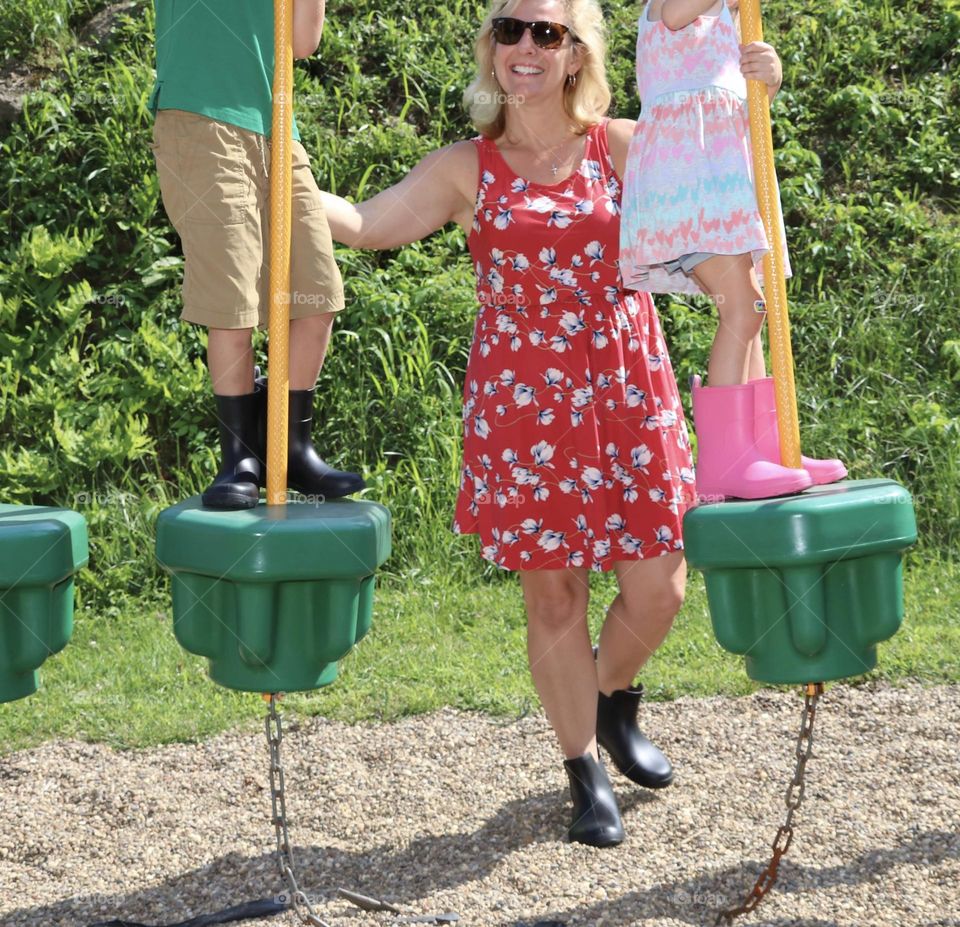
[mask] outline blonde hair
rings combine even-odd
[[[578,46],[581,65],[575,80],[566,82],[563,97],[564,109],[568,117],[581,133],[600,122],[610,105],[611,95],[606,75],[606,34],[603,16],[597,0],[560,0],[574,40]],[[493,0],[483,21],[475,42],[475,59],[478,73],[464,92],[464,104],[476,129],[486,138],[498,138],[505,130],[507,99],[493,73],[493,53],[495,41],[492,35],[492,24],[495,17],[512,15],[521,0]]]

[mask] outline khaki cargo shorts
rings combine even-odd
[[[256,133],[189,112],[170,109],[156,112],[153,146],[162,198],[167,215],[181,239],[185,261],[182,319],[209,327],[235,329],[266,325],[269,302],[269,140]],[[342,280],[334,259],[332,239],[320,195],[302,144],[293,142],[290,318],[307,317],[342,310],[344,303]]]

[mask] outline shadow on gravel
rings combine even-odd
[[[551,791],[505,803],[495,815],[472,833],[422,836],[399,848],[383,845],[364,852],[352,852],[322,845],[294,847],[301,885],[322,914],[339,886],[399,904],[433,909],[429,899],[434,893],[484,879],[503,858],[531,843],[553,842],[564,832],[567,812],[565,791]],[[158,924],[182,920],[253,899],[273,897],[281,888],[272,851],[253,858],[231,853],[144,891],[80,896],[54,904],[10,912],[5,927],[79,927],[103,919],[123,918]],[[665,882],[643,892],[629,892],[606,902],[542,915],[541,920],[597,922],[602,916],[606,923],[625,924],[646,918],[667,917],[698,926],[713,922],[718,910],[740,902],[765,863],[766,859],[671,883]],[[819,868],[784,859],[774,893],[808,893],[830,886],[865,883],[898,865],[928,865],[960,857],[960,837],[953,832],[922,832],[901,847],[870,851],[842,866]],[[650,793],[637,793],[622,804],[625,808],[657,800]],[[806,920],[802,927],[837,927],[833,920]],[[789,919],[762,922],[770,927],[786,927],[800,922]],[[459,911],[465,923],[471,922],[471,911]],[[116,872],[116,882],[123,880],[123,871]],[[264,844],[270,835],[264,830]]]
[[[714,923],[718,911],[740,904],[769,860],[764,860],[712,872],[700,878],[660,884],[643,892],[629,892],[602,903],[550,912],[548,917],[568,925],[575,916],[582,923],[597,923],[602,917],[607,924],[634,924],[638,919],[671,918],[700,927]],[[806,866],[784,856],[779,875],[771,894],[811,893],[840,885],[872,884],[877,876],[903,865],[931,866],[950,859],[960,859],[960,834],[944,831],[930,831],[917,834],[912,840],[893,848],[869,851],[841,866],[826,867]],[[781,918],[751,922],[751,927],[838,927],[836,920]],[[881,899],[892,912],[897,912],[896,899],[879,882],[870,894],[875,901]],[[515,927],[505,923],[501,927]]]
[[[334,898],[336,888],[342,887],[403,906],[429,897],[434,893],[484,879],[505,857],[527,845],[557,841],[566,832],[569,798],[566,790],[552,790],[507,802],[474,832],[424,835],[399,848],[385,844],[357,853],[321,844],[306,846],[295,842],[294,852],[300,886],[320,909]],[[82,927],[93,922],[118,918],[158,924],[182,920],[254,899],[273,897],[283,889],[272,849],[253,859],[233,853],[141,892],[86,895],[55,904],[13,911],[2,927]],[[653,793],[642,792],[620,802],[624,811],[657,800]],[[293,821],[291,836],[294,841],[322,838],[322,834],[302,833]],[[263,847],[271,846],[273,835],[268,818],[264,818]],[[116,881],[121,882],[124,873],[117,872]]]

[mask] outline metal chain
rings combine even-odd
[[[287,828],[284,773],[281,762],[280,751],[283,735],[281,718],[275,707],[281,696],[275,693],[263,695],[269,706],[265,725],[270,754],[270,778],[272,809],[272,818],[276,832],[278,866],[281,877],[288,887],[290,903],[302,922],[313,927],[331,927],[318,916],[306,894],[299,888],[295,874],[295,866]]]
[[[785,801],[787,812],[784,823],[779,829],[772,845],[773,855],[766,869],[761,873],[752,889],[741,906],[721,911],[718,915],[714,925],[730,925],[736,917],[753,911],[773,886],[777,879],[780,862],[790,847],[794,836],[793,816],[802,803],[805,790],[804,776],[806,764],[812,753],[813,741],[813,729],[818,701],[824,690],[824,683],[810,683],[804,687],[805,701],[800,731],[796,748],[796,765],[793,778],[787,790]]]

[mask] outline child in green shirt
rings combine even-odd
[[[208,327],[208,362],[216,403],[223,465],[203,496],[204,505],[220,508],[255,507],[264,481],[265,382],[254,383],[253,327],[266,324],[268,297],[270,138],[272,107],[274,22],[271,0],[155,0],[157,76],[149,104],[155,116],[153,145],[164,207],[182,242],[185,263],[182,319]],[[291,264],[290,410],[288,486],[309,496],[336,498],[359,491],[365,484],[358,474],[334,470],[321,459],[311,441],[315,384],[326,353],[335,316],[344,306],[343,288],[320,195],[294,123]],[[324,0],[294,0],[293,56],[312,56],[319,43],[324,17]]]

